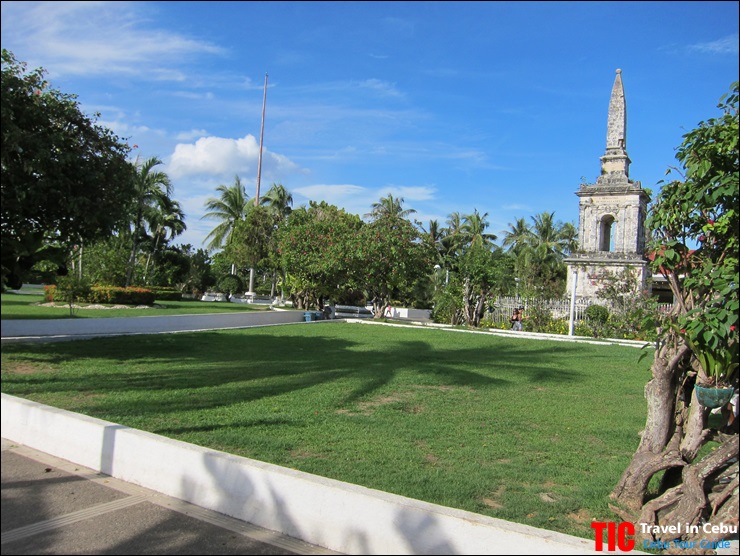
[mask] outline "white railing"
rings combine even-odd
[[[526,315],[528,308],[534,308],[549,310],[553,319],[570,319],[571,299],[528,299],[513,297],[500,297],[495,300],[492,313],[487,313],[495,323],[509,322],[513,308],[524,307],[524,314]],[[587,309],[591,304],[602,305],[607,305],[607,303],[601,300],[590,298],[581,298],[576,300],[574,311],[574,320],[578,322],[585,319]],[[658,310],[662,312],[668,311],[673,305],[669,303],[658,304]]]

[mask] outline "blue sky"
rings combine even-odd
[[[627,104],[627,151],[631,159],[630,177],[657,192],[684,134],[719,113],[715,106],[738,76],[738,2],[2,2],[2,45],[31,68],[44,67],[53,87],[78,95],[81,109],[133,145],[141,158],[159,156],[174,185],[174,195],[186,212],[188,230],[175,241],[199,247],[216,222],[202,219],[204,202],[239,175],[250,196],[255,194],[265,73],[268,79],[261,185],[262,194],[274,183],[281,183],[293,194],[295,207],[322,199],[363,217],[374,202],[391,193],[425,225],[433,218],[443,224],[450,213],[488,213],[489,231],[500,236],[518,218],[554,211],[556,220],[578,223],[578,188],[582,178],[595,182],[606,143],[607,110],[616,69],[621,68]]]

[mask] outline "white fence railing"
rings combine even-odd
[[[493,311],[488,314],[492,321],[498,323],[509,322],[513,309],[520,307],[524,307],[524,314],[526,315],[528,309],[535,307],[539,309],[544,309],[550,311],[553,319],[570,319],[571,303],[570,299],[526,299],[514,297],[500,297],[496,299],[493,307]],[[585,319],[587,309],[591,304],[602,305],[606,305],[606,303],[597,299],[582,298],[576,300],[574,311],[574,320],[578,322]],[[670,309],[672,305],[669,303],[658,304],[658,310],[663,311]]]

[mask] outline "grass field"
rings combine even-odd
[[[102,318],[144,316],[165,316],[185,314],[201,314],[268,310],[268,304],[249,304],[222,302],[181,301],[155,301],[155,307],[143,309],[132,308],[118,309],[107,307],[103,309],[82,308],[74,309],[71,315],[68,305],[59,304],[55,307],[44,306],[45,302],[42,294],[29,294],[1,293],[2,320],[34,319],[87,318]]]
[[[592,539],[591,520],[613,520],[607,497],[635,451],[645,420],[644,386],[649,378],[650,357],[640,360],[641,349],[532,340],[442,330],[394,328],[376,325],[340,322],[317,326],[294,325],[243,330],[112,338],[50,344],[19,344],[2,346],[2,392],[204,446],[430,502]]]

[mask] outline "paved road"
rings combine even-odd
[[[223,554],[277,555],[338,553],[228,517],[108,476],[3,439],[1,455],[2,467],[1,543],[3,555],[76,554],[110,554],[133,555],[156,554],[189,554],[200,555]]]
[[[166,316],[145,316],[114,318],[103,318],[2,320],[2,344],[33,341],[60,341],[116,335],[147,334],[222,329],[244,328],[254,326],[305,322],[303,312],[295,310],[282,311],[276,310],[210,314]]]

